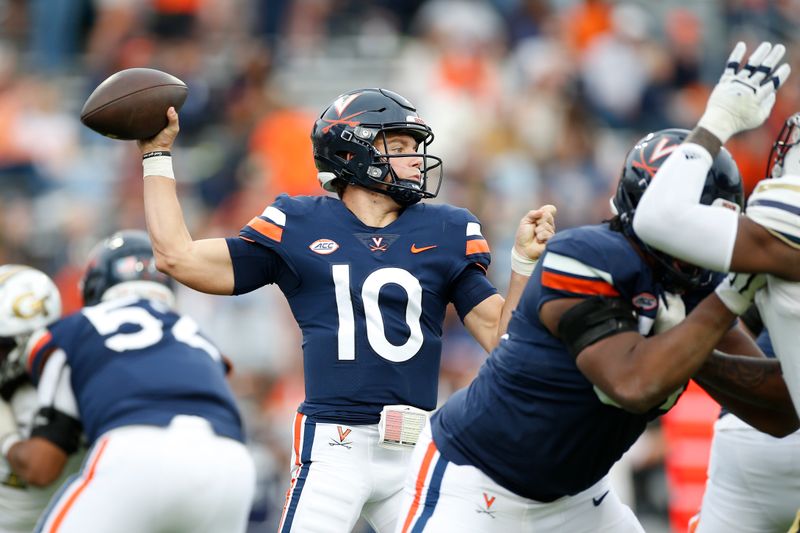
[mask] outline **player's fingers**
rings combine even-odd
[[[773,74],[769,78],[765,79],[757,89],[757,95],[759,99],[763,101],[767,96],[771,94],[774,96],[774,94],[787,80],[791,72],[791,67],[787,64],[783,64],[775,70]]]
[[[177,112],[174,107],[169,107],[167,111],[168,124],[167,128],[174,129],[175,132],[179,131],[179,117]]]
[[[748,80],[756,75],[758,66],[760,66],[771,50],[773,46],[768,42],[762,42],[755,51],[751,54],[746,63],[736,76],[738,78],[744,81]]]
[[[766,78],[770,76],[775,67],[784,55],[786,50],[784,45],[780,44],[776,44],[770,51],[760,64],[755,64],[755,72],[750,79],[753,84],[760,83]]]
[[[739,70],[743,58],[746,51],[746,44],[742,41],[738,41],[728,59],[723,73],[723,77],[736,75]]]
[[[785,63],[773,71],[771,76],[763,81],[759,90],[760,91],[765,88],[769,90],[776,91],[785,83],[791,72],[791,66]]]

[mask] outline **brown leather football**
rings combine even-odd
[[[183,104],[189,92],[186,84],[176,77],[158,70],[147,68],[131,68],[113,74],[104,81],[94,90],[85,103],[80,114],[81,122],[93,130],[107,137],[123,140],[147,139],[154,136],[167,125],[166,111],[171,105],[178,111]]]

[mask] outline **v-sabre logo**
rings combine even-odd
[[[343,430],[342,426],[337,425],[338,436],[338,440],[330,438],[329,446],[341,446],[351,450],[352,446],[352,441],[346,440],[352,430],[350,427],[345,430]]]
[[[309,249],[317,254],[326,255],[330,254],[336,251],[339,247],[338,243],[332,240],[328,239],[318,239],[309,245]]]
[[[494,503],[496,499],[496,496],[492,496],[490,497],[487,493],[483,492],[484,507],[479,506],[475,511],[480,514],[485,514],[494,519],[495,517],[494,515],[496,511],[492,510],[491,508]]]

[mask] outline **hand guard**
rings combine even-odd
[[[775,102],[775,93],[788,77],[791,69],[787,63],[775,68],[785,52],[785,47],[779,43],[773,47],[769,42],[763,42],[750,56],[746,64],[739,71],[746,49],[744,42],[738,42],[728,59],[725,70],[709,98],[705,112],[697,125],[709,131],[724,143],[734,134],[760,126],[768,117]]]
[[[743,314],[753,302],[755,295],[758,290],[766,285],[766,275],[762,274],[736,273],[730,273],[723,282],[719,284],[715,290],[717,295],[725,306],[733,313],[737,315]]]

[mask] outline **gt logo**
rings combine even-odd
[[[314,252],[321,255],[327,255],[332,253],[336,251],[339,247],[338,243],[332,240],[328,239],[320,239],[309,245],[309,249]]]
[[[45,303],[49,296],[49,294],[42,298],[37,298],[33,292],[26,292],[16,298],[12,305],[13,312],[15,316],[24,319],[29,319],[41,314],[47,317],[48,313]]]

